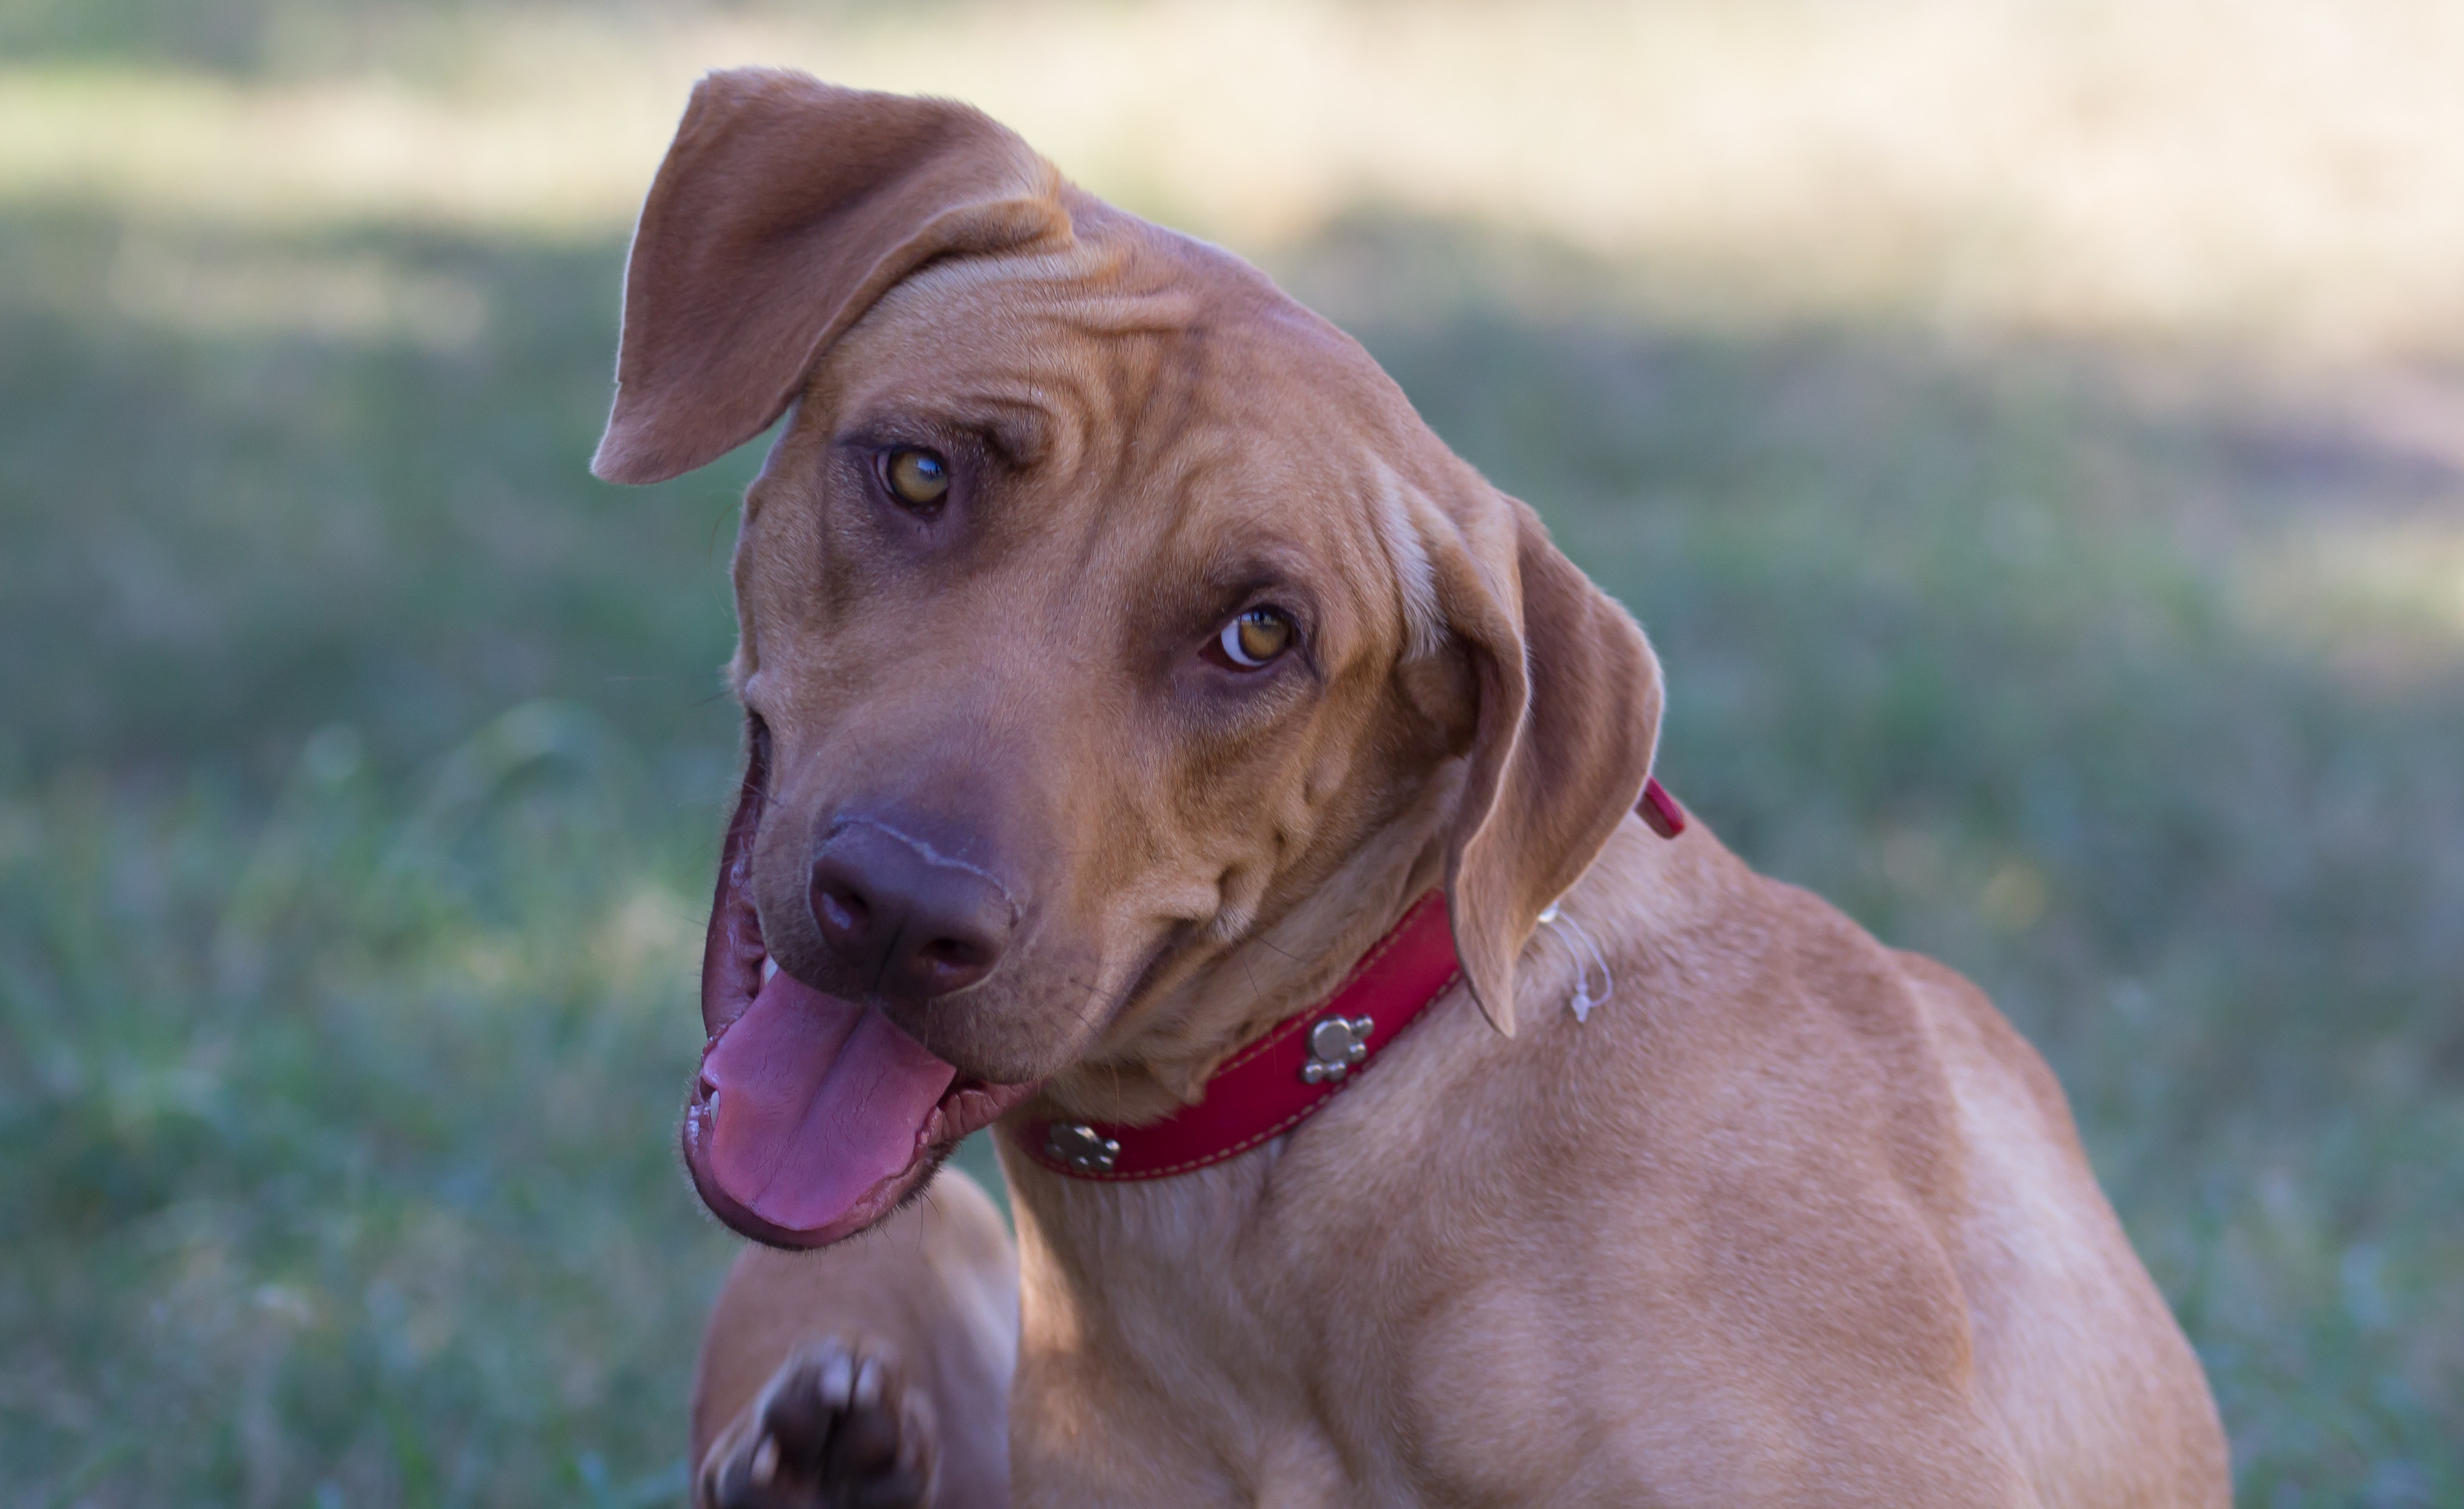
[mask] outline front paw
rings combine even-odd
[[[782,1365],[753,1407],[714,1448],[702,1467],[700,1499],[714,1509],[925,1509],[934,1495],[939,1456],[935,1419],[926,1394],[909,1388],[895,1355],[886,1346],[834,1337],[804,1347]]]

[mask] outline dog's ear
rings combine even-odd
[[[1536,514],[1520,501],[1490,493],[1491,506],[1457,516],[1458,539],[1431,551],[1439,600],[1454,646],[1469,655],[1478,702],[1461,803],[1448,840],[1445,874],[1449,916],[1463,974],[1489,1023],[1504,1036],[1515,1032],[1515,963],[1546,908],[1578,879],[1636,804],[1649,776],[1662,703],[1661,668],[1639,626],[1553,546]]]
[[[769,427],[787,408],[817,359],[892,285],[933,258],[1068,243],[1071,232],[1056,170],[1009,131],[959,103],[836,88],[791,71],[741,70],[711,74],[697,85],[640,215],[628,261],[614,407],[591,469],[606,481],[656,482],[703,465]]]

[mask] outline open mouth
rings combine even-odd
[[[951,1148],[1027,1097],[1035,1085],[1001,1085],[967,1076],[933,1054],[875,1009],[819,991],[776,967],[764,944],[750,887],[751,855],[766,798],[769,752],[766,727],[754,720],[743,787],[722,851],[702,973],[702,1010],[708,1037],[682,1129],[683,1153],[698,1193],[710,1209],[739,1233],[774,1246],[804,1249],[828,1244],[870,1227],[926,1183]]]

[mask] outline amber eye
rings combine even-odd
[[[890,487],[900,501],[910,507],[929,507],[939,502],[947,493],[950,483],[950,469],[944,458],[934,452],[918,448],[903,448],[891,452],[887,458],[886,472]]]
[[[1224,655],[1239,669],[1260,669],[1288,648],[1295,635],[1292,622],[1276,609],[1261,607],[1246,610],[1224,626],[1218,642]]]

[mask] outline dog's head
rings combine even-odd
[[[1659,673],[1639,628],[1551,547],[1536,519],[1447,452],[1362,349],[1235,258],[1116,211],[1071,188],[1014,135],[962,105],[830,88],[797,74],[716,74],[700,84],[644,208],[628,267],[617,400],[594,470],[611,481],[652,482],[701,465],[791,414],[746,502],[734,570],[741,637],[732,673],[752,731],[744,795],[727,841],[703,984],[710,1046],[686,1131],[688,1161],[706,1201],[747,1235],[810,1246],[866,1228],[924,1180],[946,1148],[1046,1080],[1151,1032],[1180,983],[1329,891],[1387,895],[1398,914],[1419,876],[1442,879],[1466,982],[1491,1023],[1512,1032],[1514,964],[1543,908],[1583,872],[1644,785],[1659,716]]]

